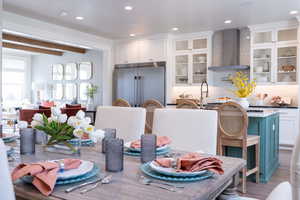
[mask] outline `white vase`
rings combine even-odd
[[[248,109],[249,107],[249,103],[247,98],[239,98],[238,102],[244,109]]]

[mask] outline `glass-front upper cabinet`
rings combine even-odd
[[[207,49],[208,45],[208,39],[206,38],[196,38],[198,39],[181,40],[177,40],[175,43],[175,50],[178,51],[184,51],[199,50],[203,50]]]
[[[253,43],[256,44],[261,44],[272,43],[273,39],[273,32],[271,31],[262,31],[258,32],[255,32],[253,36],[254,37],[253,39]]]
[[[175,57],[175,79],[176,84],[186,84],[188,83],[188,79],[189,69],[188,71],[189,65],[189,55],[178,55],[176,56]]]
[[[201,83],[206,80],[207,74],[207,54],[203,53],[204,54],[194,54],[192,55],[193,75],[193,83]]]
[[[264,48],[260,49],[254,49],[253,52],[253,78],[259,83],[267,83],[272,81],[272,48]]]
[[[184,51],[189,50],[189,40],[179,40],[175,42],[175,50],[178,51]]]
[[[277,35],[277,41],[280,42],[284,42],[297,41],[297,28],[291,28],[293,29],[288,29],[278,30]]]
[[[290,46],[288,47],[278,47],[277,50],[277,82],[287,82],[285,83],[296,82],[297,80],[297,46]]]

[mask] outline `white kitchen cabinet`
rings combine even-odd
[[[207,34],[202,36],[195,36],[191,38],[176,38],[173,43],[174,45],[173,51],[174,57],[174,85],[200,85],[203,81],[207,81],[207,69],[211,64],[211,34]]]
[[[279,124],[279,145],[284,148],[292,148],[296,139],[296,138],[299,133],[298,123],[299,119],[299,110],[297,109],[289,109],[281,108],[279,109],[275,109],[280,113],[279,116],[280,116],[279,119],[280,119]]]
[[[297,76],[299,63],[297,63],[298,54],[298,41],[299,37],[297,32],[298,28],[298,25],[285,24],[283,25],[276,24],[272,25],[266,25],[250,26],[251,34],[251,62],[250,66],[251,74],[251,79],[262,85],[277,84],[297,84]]]
[[[115,47],[115,63],[118,64],[135,63],[144,62],[161,61],[165,61],[167,56],[166,55],[166,40],[164,39],[145,39],[141,40],[132,40],[118,43]]]

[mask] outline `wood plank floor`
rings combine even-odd
[[[292,152],[293,151],[285,150],[280,150],[279,157],[280,166],[279,167],[272,177],[270,181],[266,184],[260,184],[262,183],[257,184],[252,182],[247,182],[247,193],[246,195],[242,195],[240,196],[245,196],[255,198],[262,200],[265,200],[269,193],[280,183],[284,181],[289,181],[290,171],[290,163]]]

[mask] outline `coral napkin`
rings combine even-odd
[[[14,181],[24,176],[29,175],[33,176],[33,185],[43,194],[47,196],[51,194],[54,188],[57,178],[57,173],[59,170],[59,164],[55,162],[51,162],[50,161],[46,162],[42,162],[27,164],[21,164],[14,169],[12,173],[12,180]],[[65,170],[78,168],[81,164],[81,160],[75,159],[63,159],[64,167]]]
[[[166,145],[171,143],[171,139],[169,137],[165,136],[157,136],[156,146],[159,147]],[[139,140],[131,142],[131,148],[141,148],[141,142],[142,141]]]
[[[204,157],[202,156],[198,153],[189,153],[177,159],[176,170],[179,172],[193,172],[197,171],[208,170],[214,172],[214,173],[223,174],[224,172],[222,168],[222,161],[216,158],[212,157]],[[162,159],[157,159],[156,162],[157,164],[163,167],[172,167],[172,158],[160,158]]]

